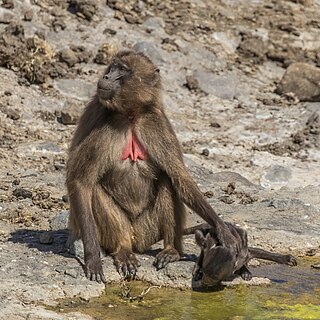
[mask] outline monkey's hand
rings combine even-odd
[[[114,263],[119,274],[125,278],[123,279],[134,279],[137,272],[138,268],[141,264],[134,254],[133,254],[131,250],[121,249],[116,253],[115,253],[113,257],[114,259]]]
[[[284,256],[280,259],[279,263],[285,264],[293,266],[297,266],[297,262],[296,258],[291,255],[282,255]]]
[[[165,267],[168,263],[178,261],[180,260],[180,255],[176,249],[174,248],[166,248],[159,253],[157,254],[156,259],[154,262],[154,266],[155,266],[157,270],[159,270]]]
[[[96,281],[99,283],[104,282],[102,283],[106,283],[106,280],[103,272],[101,259],[100,256],[90,256],[92,257],[87,257],[85,260],[85,273],[87,278],[92,281]]]

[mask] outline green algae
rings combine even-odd
[[[300,293],[291,292],[291,284],[273,284],[269,286],[239,286],[214,292],[201,292],[183,291],[167,288],[152,288],[141,301],[136,300],[132,302],[121,295],[121,288],[119,284],[106,286],[106,294],[98,298],[91,299],[90,302],[72,301],[64,301],[60,303],[57,310],[64,312],[79,311],[90,315],[96,319],[117,319],[122,320],[129,319],[150,320],[188,319],[197,320],[205,319],[210,320],[231,319],[235,320],[246,319],[259,319],[263,320],[280,319],[320,319],[320,298],[319,291],[316,285],[313,291]],[[131,296],[138,296],[149,285],[139,282],[130,282]]]
[[[268,265],[253,269],[255,274],[259,276],[266,276],[272,280],[271,285],[253,286],[239,285],[212,292],[200,292],[188,290],[182,291],[177,289],[152,287],[143,282],[133,281],[124,286],[119,284],[106,285],[106,293],[98,298],[94,298],[87,302],[77,299],[62,300],[54,310],[64,313],[78,311],[90,315],[95,319],[111,319],[124,320],[128,319],[151,320],[169,320],[173,319],[194,320],[223,320],[227,319],[238,320],[256,319],[261,320],[279,320],[283,319],[300,320],[310,319],[320,320],[320,271],[311,268],[311,264],[319,262],[319,257],[311,257],[299,262],[299,266],[294,268],[278,265]]]

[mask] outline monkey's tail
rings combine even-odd
[[[203,223],[201,224],[187,228],[183,230],[183,235],[187,235],[194,234],[196,230],[202,230],[211,229],[212,227],[207,223]]]

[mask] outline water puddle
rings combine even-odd
[[[55,310],[61,312],[79,311],[90,315],[96,319],[117,319],[121,320],[130,319],[149,320],[190,319],[194,320],[211,319],[217,320],[222,319],[259,319],[263,320],[274,319],[320,319],[320,270],[312,269],[310,265],[292,268],[279,265],[269,265],[251,269],[255,276],[262,276],[272,278],[272,284],[265,286],[248,286],[242,285],[234,287],[228,287],[223,290],[212,292],[181,291],[176,289],[152,287],[140,300],[139,296],[148,286],[148,284],[135,281],[128,283],[128,287],[122,287],[118,284],[106,285],[106,294],[98,298],[94,298],[87,302],[75,299],[61,301]],[[131,300],[122,296],[124,294],[133,298]]]

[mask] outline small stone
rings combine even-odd
[[[69,252],[79,258],[84,258],[84,248],[82,240],[77,240],[71,243],[68,241]]]
[[[14,180],[13,180],[12,184],[15,185],[19,185],[20,183],[20,179],[16,179]]]
[[[24,20],[27,21],[31,21],[33,18],[33,12],[30,8],[30,10],[27,10],[24,14]]]
[[[139,22],[139,18],[137,16],[129,14],[125,14],[124,17],[126,22],[130,24],[138,24]]]
[[[65,165],[64,161],[54,161],[54,167],[57,171],[61,171],[65,169]]]
[[[212,198],[214,195],[215,194],[211,191],[206,191],[204,194],[205,197],[208,198]]]
[[[1,6],[4,8],[9,9],[13,9],[14,7],[14,1],[12,0],[2,0],[2,2]]]
[[[13,191],[13,195],[18,198],[24,198],[22,199],[28,198],[32,198],[32,192],[24,188],[18,188]]]
[[[315,264],[311,265],[312,268],[316,269],[320,269],[320,264]]]
[[[112,56],[114,55],[117,50],[116,46],[112,44],[108,43],[104,43],[98,50],[98,51],[94,60],[95,63],[104,65],[108,65],[110,61]]]
[[[53,238],[52,234],[50,233],[52,232],[44,232],[40,234],[39,241],[42,244],[52,244],[54,239]]]
[[[221,125],[217,122],[211,122],[210,125],[210,127],[217,128],[221,128]]]
[[[68,269],[66,270],[65,270],[64,274],[76,279],[77,277],[78,279],[79,274],[77,270],[73,269]]]
[[[52,230],[63,230],[68,228],[69,211],[62,211],[53,218],[50,221],[50,226]]]
[[[236,73],[234,72],[225,73],[224,75],[217,75],[202,69],[197,69],[194,74],[194,76],[198,83],[199,89],[205,93],[214,95],[222,99],[233,100],[236,95],[237,91],[237,87],[239,82],[239,80]]]
[[[301,101],[312,101],[310,102],[320,101],[320,69],[312,65],[305,63],[294,63],[289,66],[281,80],[276,90],[276,93],[284,95],[288,95],[292,94]]]
[[[75,53],[75,52],[68,48],[64,49],[60,52],[60,61],[63,62],[67,63],[68,66],[71,67],[75,65],[78,61],[78,59]]]
[[[156,47],[153,43],[146,41],[141,41],[143,42],[139,42],[134,45],[133,49],[139,52],[141,52],[148,56],[154,63],[161,63],[165,61],[162,55],[162,50]]]
[[[222,202],[227,204],[231,204],[235,202],[234,201],[230,196],[226,195],[224,196],[220,196],[218,199]]]
[[[117,31],[113,29],[109,28],[106,28],[103,32],[103,34],[107,34],[112,35],[112,36],[117,34]]]
[[[15,16],[15,14],[9,10],[2,8],[0,8],[0,23],[8,24],[14,20]]]
[[[58,79],[54,81],[54,88],[60,92],[60,94],[68,98],[85,101],[87,102],[90,97],[92,97],[96,91],[96,83],[91,84],[86,81],[78,79]]]
[[[55,32],[59,32],[60,30],[64,30],[67,26],[65,22],[62,18],[57,17],[57,18],[53,20],[52,25],[53,28]]]
[[[286,182],[291,178],[292,174],[291,169],[280,165],[273,165],[268,171],[265,176],[266,179],[272,182]]]
[[[186,87],[190,90],[195,90],[199,89],[199,85],[198,81],[196,77],[192,75],[188,75],[187,77],[186,75]]]
[[[204,148],[206,149],[203,149],[201,155],[208,156],[209,156],[210,153],[208,149]]]
[[[73,101],[68,99],[65,103],[65,104],[61,112],[60,118],[57,120],[61,123],[65,125],[72,125],[77,123],[80,117],[81,111],[82,109],[78,102]]]
[[[8,118],[12,119],[13,120],[19,120],[21,116],[20,115],[19,111],[15,109],[14,109],[9,108],[5,110],[5,112]]]

